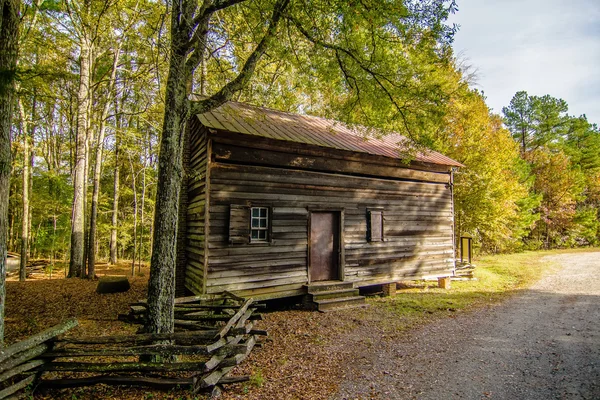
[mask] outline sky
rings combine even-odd
[[[457,0],[459,10],[448,21],[460,25],[453,47],[460,60],[476,70],[476,88],[484,92],[488,106],[498,113],[506,106],[517,91],[524,90],[531,95],[550,95],[568,102],[570,115],[586,114],[588,121],[600,124],[600,0]]]

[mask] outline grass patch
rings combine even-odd
[[[395,297],[368,299],[369,303],[380,311],[390,314],[392,320],[386,330],[404,330],[435,317],[453,314],[460,311],[494,303],[519,290],[529,286],[538,280],[544,275],[558,270],[559,266],[548,261],[545,256],[574,252],[572,250],[557,250],[553,251],[542,251],[503,255],[486,256],[477,260],[474,274],[477,280],[469,281],[452,281],[451,289],[447,290],[437,288],[437,282],[429,281],[420,281],[415,283],[413,288],[399,290]],[[581,249],[577,251],[598,251],[598,249]]]

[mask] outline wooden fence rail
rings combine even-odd
[[[176,316],[181,323],[176,325],[176,332],[167,334],[137,333],[139,334],[96,337],[58,337],[78,324],[76,320],[69,320],[0,351],[0,400],[32,390],[37,387],[54,388],[64,388],[99,384],[143,386],[162,389],[189,386],[194,393],[213,388],[217,385],[242,381],[250,377],[226,377],[227,373],[246,358],[257,343],[259,336],[266,336],[266,331],[253,329],[254,321],[262,317],[255,312],[263,305],[256,304],[251,300],[226,295],[218,298],[212,298],[210,304],[202,298],[190,297],[176,300]],[[120,319],[135,323],[144,323],[146,311],[146,302],[139,302],[131,306],[130,314],[121,315]],[[153,377],[139,376],[146,373],[152,373]]]

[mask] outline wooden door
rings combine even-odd
[[[310,227],[310,276],[311,282],[327,280],[335,280],[339,279],[339,249],[340,243],[339,236],[339,213],[331,212],[311,212]]]

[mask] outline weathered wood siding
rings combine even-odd
[[[210,170],[210,233],[208,237],[208,271],[205,292],[213,293],[230,290],[257,297],[281,297],[302,293],[302,286],[308,282],[308,217],[311,209],[343,209],[343,260],[344,280],[357,282],[355,286],[391,282],[403,279],[447,274],[453,267],[452,203],[449,172],[414,171],[409,169],[389,168],[386,178],[379,178],[358,176],[360,161],[327,158],[327,154],[299,154],[300,145],[271,143],[269,148],[257,148],[256,143],[236,140],[234,144],[217,136],[212,141],[213,153]],[[270,243],[228,244],[229,207],[232,203],[272,207],[272,234]],[[383,241],[367,242],[367,211],[375,208],[383,212]],[[435,183],[399,179],[398,175],[415,179],[416,172],[419,179],[432,179]],[[373,175],[373,168],[363,167],[361,175]]]
[[[207,130],[197,122],[193,122],[190,131],[190,155],[188,192],[187,229],[186,245],[187,257],[185,283],[186,288],[198,295],[205,293],[206,257],[206,244],[205,240],[206,234],[207,174],[209,161],[208,156],[210,149]]]

